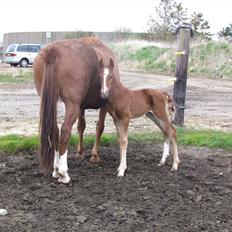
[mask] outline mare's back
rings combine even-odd
[[[61,99],[71,100],[74,99],[79,101],[83,100],[87,93],[91,84],[96,81],[96,74],[98,70],[98,59],[96,53],[93,48],[88,45],[82,41],[78,40],[63,40],[52,43],[41,50],[35,62],[34,72],[35,76],[35,81],[38,92],[40,91],[42,84],[43,72],[45,63],[54,63],[54,68],[55,76],[59,83],[59,90]]]

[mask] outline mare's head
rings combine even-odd
[[[101,85],[101,97],[105,99],[106,98],[108,98],[109,92],[109,91],[111,88],[112,82],[114,77],[113,74],[114,62],[110,57],[109,64],[106,65],[104,64],[102,59],[100,60],[99,65],[100,65],[99,74]]]

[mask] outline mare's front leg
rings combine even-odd
[[[92,150],[92,156],[90,160],[90,162],[96,163],[100,161],[99,153],[100,139],[102,134],[104,130],[104,124],[107,112],[106,107],[102,107],[99,112],[99,119],[96,126],[96,140],[94,146]]]
[[[68,148],[69,140],[71,135],[72,127],[76,120],[79,113],[79,108],[77,105],[70,103],[69,104],[65,104],[66,110],[65,118],[61,128],[60,144],[59,149],[59,158],[57,167],[59,176],[60,176],[58,180],[60,182],[64,183],[68,183],[70,180],[70,178],[68,174],[68,167],[67,160]]]
[[[80,109],[80,111],[78,117],[78,124],[77,126],[79,137],[77,148],[77,157],[79,158],[83,158],[83,135],[86,125],[85,117],[85,113],[84,109]]]
[[[117,131],[118,139],[120,150],[120,164],[118,170],[118,176],[124,176],[124,174],[127,168],[127,162],[126,157],[127,153],[128,137],[128,131],[129,121],[130,121],[129,117],[126,117],[122,119],[118,119],[114,120]]]

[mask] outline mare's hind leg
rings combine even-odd
[[[105,107],[104,107],[100,109],[99,114],[99,119],[96,126],[96,140],[94,146],[92,150],[92,156],[90,160],[91,162],[96,163],[100,161],[99,153],[100,139],[102,134],[104,130],[104,124],[107,112]]]
[[[60,182],[64,183],[68,183],[70,180],[70,178],[68,174],[67,155],[68,151],[68,145],[71,134],[72,127],[76,120],[79,112],[79,108],[78,106],[71,103],[72,104],[68,103],[70,104],[65,104],[66,110],[65,118],[61,128],[60,144],[59,151],[60,155],[58,163],[58,172],[60,176],[58,180]]]
[[[53,166],[54,170],[52,175],[54,178],[58,178],[59,176],[58,171],[59,161],[59,157],[58,144],[56,144],[54,159],[54,163]],[[57,141],[59,141],[59,129],[57,125],[56,130],[56,134],[58,137]]]
[[[79,139],[77,147],[77,157],[79,158],[83,158],[83,135],[86,125],[85,117],[85,113],[83,109],[81,109],[78,116],[78,124],[77,128],[78,128]]]

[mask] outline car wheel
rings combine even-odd
[[[22,59],[19,64],[20,64],[20,67],[24,67],[24,68],[28,66],[28,62],[29,63],[27,59]]]

